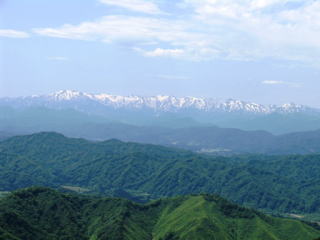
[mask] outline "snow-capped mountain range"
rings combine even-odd
[[[62,108],[65,106],[81,110],[81,105],[92,106],[92,105],[117,109],[130,109],[135,110],[142,109],[146,109],[163,112],[176,112],[182,110],[198,110],[208,112],[243,112],[260,114],[279,113],[293,113],[309,111],[318,111],[306,106],[289,103],[280,106],[274,105],[265,105],[237,100],[231,99],[224,101],[219,101],[212,98],[183,97],[165,96],[160,95],[147,97],[137,96],[121,96],[106,94],[93,94],[69,90],[63,90],[47,95],[35,95],[26,97],[12,98],[4,98],[0,99],[0,105],[14,105],[19,107],[34,106],[40,106]]]

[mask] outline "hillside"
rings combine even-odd
[[[267,216],[258,212],[235,205],[217,196],[205,195],[196,195],[159,200],[145,205],[137,204],[126,200],[110,198],[91,198],[65,194],[44,188],[29,188],[31,189],[20,190],[0,200],[0,240],[41,240],[45,239],[110,240],[147,240],[151,239],[158,240],[189,240],[193,239],[204,240],[214,239],[225,240],[285,240],[289,239],[302,240],[313,240],[320,235],[320,229],[297,220],[292,220]]]
[[[71,139],[56,133],[41,133],[26,136],[14,137],[0,143],[0,191],[9,191],[35,185],[48,186],[58,188],[74,188],[82,191],[124,197],[138,201],[145,201],[156,198],[194,193],[215,193],[244,205],[275,212],[284,213],[307,213],[311,214],[320,213],[319,197],[320,191],[320,155],[292,156],[273,156],[253,155],[234,157],[212,157],[181,150],[153,145],[126,143],[116,140],[101,142],[92,142],[81,139]]]

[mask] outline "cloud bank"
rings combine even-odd
[[[35,33],[43,36],[90,41],[99,41],[107,43],[120,44],[124,43],[147,57],[173,57],[200,61],[202,60],[221,59],[247,61],[265,59],[277,59],[301,62],[313,65],[319,60],[320,48],[320,1],[306,0],[198,0],[183,0],[176,2],[162,1],[171,6],[167,14],[157,15],[163,11],[154,1],[132,0],[99,0],[105,4],[120,7],[134,12],[124,15],[108,15],[94,21],[85,21],[75,25],[66,24],[62,26],[34,29]],[[137,15],[136,12],[147,13],[148,15]]]

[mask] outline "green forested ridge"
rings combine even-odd
[[[81,187],[96,193],[124,197],[137,200],[141,199],[145,200],[194,193],[215,193],[244,205],[273,212],[302,214],[309,213],[320,213],[320,174],[320,155],[266,156],[260,155],[236,157],[212,157],[181,150],[152,145],[119,142],[117,139],[103,142],[91,142],[81,139],[71,139],[56,133],[41,133],[26,136],[14,137],[0,143],[0,191],[5,191],[37,185],[56,187],[67,186]]]
[[[62,239],[75,240],[151,240],[174,240],[207,240],[211,239],[226,240],[312,240],[320,236],[320,229],[316,227],[300,221],[282,218],[275,218],[231,203],[217,196],[204,194],[200,195],[193,195],[159,200],[143,205],[126,200],[113,198],[100,198],[66,194],[45,188],[28,188],[30,189],[19,190],[0,200],[0,240],[7,240],[58,240]]]

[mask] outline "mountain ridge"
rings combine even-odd
[[[93,193],[112,196],[127,196],[131,199],[130,195],[143,201],[164,197],[197,193],[214,193],[243,205],[278,213],[311,214],[320,214],[319,200],[317,197],[320,190],[319,187],[320,155],[310,155],[272,156],[260,155],[227,157],[213,157],[182,150],[149,144],[126,143],[116,140],[112,140],[101,142],[92,142],[81,139],[71,139],[55,133],[41,133],[27,136],[18,136],[0,142],[0,191],[9,191],[34,185],[58,188],[65,186],[84,189],[88,189]]]
[[[138,110],[139,109],[150,109],[154,111],[174,112],[184,110],[196,110],[208,112],[242,112],[260,114],[283,113],[295,113],[313,111],[320,111],[317,109],[302,105],[291,103],[286,103],[282,105],[265,105],[233,99],[228,99],[225,101],[217,100],[213,98],[185,97],[180,97],[161,95],[147,97],[134,95],[128,96],[113,95],[104,93],[98,94],[94,94],[70,90],[61,90],[54,93],[46,95],[37,95],[13,98],[1,98],[0,103],[12,103],[14,102],[26,105],[31,104],[41,104],[46,105],[64,103],[88,102],[95,103],[102,106],[116,108],[114,109],[125,108]]]
[[[151,239],[158,240],[206,240],[210,239],[229,240],[237,239],[242,240],[284,240],[288,239],[305,240],[312,240],[320,235],[320,228],[314,225],[296,220],[272,217],[256,211],[236,205],[218,196],[205,194],[184,196],[163,199],[142,205],[124,199],[88,197],[72,194],[66,194],[46,188],[33,187],[26,189],[19,190],[0,200],[0,240],[41,240],[45,239],[92,240],[147,240]]]

